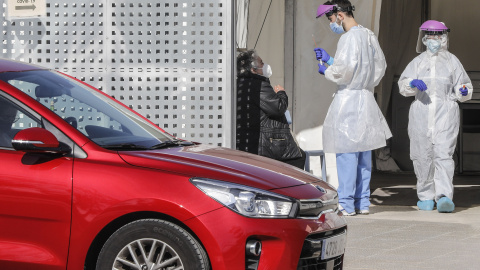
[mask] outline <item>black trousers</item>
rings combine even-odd
[[[300,147],[300,151],[302,155],[300,158],[293,159],[281,161],[283,162],[292,165],[301,169],[304,170],[304,169],[306,158],[305,150],[304,152]]]

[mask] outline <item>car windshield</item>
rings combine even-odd
[[[156,149],[177,144],[185,144],[185,142],[180,142],[171,136],[163,132],[131,111],[104,95],[79,82],[57,72],[48,70],[37,70],[33,71],[0,73],[0,79],[16,87],[53,111],[93,141],[104,148],[125,150],[146,149]],[[28,126],[31,123],[23,123]]]

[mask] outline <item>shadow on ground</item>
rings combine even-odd
[[[395,173],[375,172],[372,174],[371,185],[371,202],[373,205],[396,206],[416,206],[418,199],[416,193],[416,178],[414,173]],[[480,205],[480,175],[454,175],[454,196],[453,200],[456,206],[468,208]]]

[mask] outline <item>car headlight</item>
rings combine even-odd
[[[246,186],[215,180],[199,178],[194,178],[190,180],[194,185],[205,193],[205,194],[214,199],[221,204],[242,215],[249,217],[262,218],[291,218],[295,217],[298,208],[297,203],[294,199],[271,192]]]

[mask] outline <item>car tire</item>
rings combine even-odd
[[[160,269],[180,268],[187,270],[209,270],[210,266],[208,258],[203,248],[195,238],[184,229],[177,225],[168,221],[153,219],[145,219],[135,221],[125,225],[112,234],[103,246],[98,258],[96,266],[96,270],[115,269],[134,270],[158,269],[152,265],[159,267],[160,262],[164,264]]]

